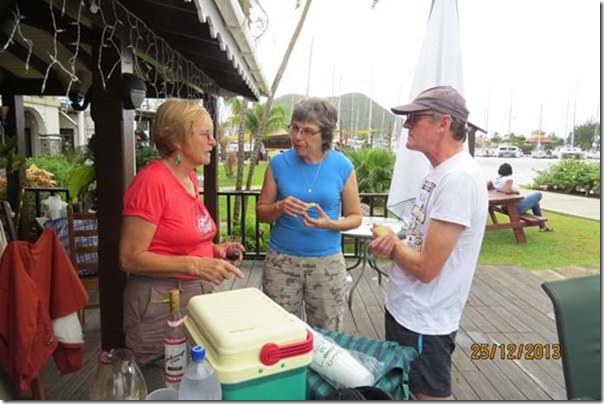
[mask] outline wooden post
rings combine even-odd
[[[8,107],[8,113],[6,119],[6,138],[17,137],[17,153],[24,156],[26,152],[25,147],[25,130],[24,107],[23,95],[8,95],[2,94],[2,105]],[[25,169],[21,169],[13,173],[7,173],[7,198],[14,210],[18,207],[19,189],[25,180]]]
[[[469,152],[474,158],[475,153],[476,133],[477,129],[476,128],[470,127],[469,131],[468,132],[468,146]]]
[[[210,214],[219,228],[219,215],[218,192],[218,157],[217,146],[212,149],[211,156],[211,163],[204,167],[204,179],[203,183],[204,199],[204,203]],[[217,102],[215,97],[205,94],[203,99],[204,105],[210,114],[214,123],[214,136],[216,137],[218,130],[217,131],[218,119]],[[219,243],[219,231],[217,233],[214,241]]]
[[[123,323],[123,292],[127,276],[119,267],[119,244],[122,219],[121,215],[123,194],[134,174],[135,165],[134,144],[134,110],[127,111],[122,108],[121,85],[121,73],[132,72],[132,51],[122,44],[120,65],[113,72],[110,78],[106,76],[120,56],[110,47],[102,49],[102,69],[94,69],[92,92],[91,114],[95,124],[95,160],[98,204],[99,260],[99,289],[101,313],[101,341],[103,349],[124,346]],[[99,49],[98,42],[94,50],[94,59],[98,61]],[[103,87],[101,73],[105,76],[106,87]]]

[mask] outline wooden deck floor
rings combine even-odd
[[[557,336],[552,305],[540,286],[544,279],[525,269],[505,266],[480,266],[476,274],[468,303],[465,309],[453,359],[454,397],[460,400],[544,400],[566,399],[561,360],[500,360],[471,360],[473,343],[499,344],[557,344]],[[48,400],[86,400],[95,369],[96,354],[100,346],[100,329],[98,309],[88,310],[86,328],[86,349],[84,366],[79,372],[60,377],[52,360],[46,367],[41,376]],[[345,332],[376,338],[384,338],[383,316],[383,303],[387,286],[387,278],[379,285],[375,272],[367,269],[353,298],[352,310],[346,310]],[[241,265],[246,275],[245,279],[231,281],[223,285],[223,290],[260,286],[261,261],[248,261]],[[360,272],[356,268],[351,274],[356,278]]]

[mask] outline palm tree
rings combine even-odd
[[[237,164],[235,190],[239,192],[242,188],[243,180],[243,170],[245,157],[244,148],[244,137],[246,130],[246,118],[248,110],[248,102],[240,98],[233,98],[227,101],[227,102],[231,109],[232,113],[231,117],[227,120],[226,125],[237,130],[238,147],[237,152]],[[235,198],[234,212],[239,212],[241,203],[240,197]],[[233,220],[234,224],[236,225],[240,223],[239,216],[235,213]]]
[[[287,126],[288,120],[286,109],[283,105],[279,104],[271,108],[266,124],[261,134],[262,141],[267,139],[268,135],[279,129],[283,129]],[[261,122],[265,108],[265,104],[256,103],[246,114],[246,129],[252,133],[260,133],[261,127]]]
[[[259,133],[260,129],[259,127],[264,109],[264,104],[256,103],[250,108],[247,107],[247,102],[237,99],[231,99],[228,102],[233,114],[227,121],[225,125],[233,128],[237,128],[238,136],[238,160],[235,189],[238,191],[242,189],[244,160],[244,135],[246,132],[253,133]],[[270,133],[285,127],[288,121],[287,113],[285,107],[281,105],[275,105],[271,110],[264,130],[262,133],[262,140],[266,139]],[[233,212],[238,212],[240,211],[241,203],[241,198],[236,198]],[[236,213],[233,220],[235,225],[239,224],[241,219],[237,213]]]
[[[291,38],[281,63],[271,87],[271,91],[267,100],[264,105],[264,109],[258,127],[258,131],[254,133],[254,147],[250,159],[250,166],[246,183],[246,190],[250,190],[252,185],[254,171],[257,164],[262,143],[262,135],[265,133],[272,107],[272,103],[282,77],[286,68],[292,52],[303,26],[311,4],[313,0],[307,0],[295,30]]]

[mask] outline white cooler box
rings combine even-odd
[[[306,400],[306,372],[312,359],[313,335],[295,318],[256,287],[196,296],[190,299],[188,306],[188,315],[185,319],[185,325],[191,342],[205,347],[208,359],[221,383],[223,400]]]

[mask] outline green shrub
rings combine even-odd
[[[246,218],[245,237],[245,244],[246,250],[252,253],[256,251],[255,226],[255,216]],[[268,244],[270,232],[270,228],[269,224],[261,223],[259,231],[259,238],[258,243],[260,252],[266,252],[268,249]],[[237,225],[232,228],[232,235],[241,235],[240,226]],[[221,231],[220,239],[224,240],[226,236],[226,231]]]
[[[355,167],[358,184],[359,193],[377,193],[389,191],[391,179],[396,157],[394,153],[386,149],[379,148],[371,149],[366,148],[358,150],[346,150],[345,153],[350,159]]]
[[[565,159],[540,171],[538,171],[534,181],[534,188],[552,191],[562,192],[571,194],[578,193],[583,193],[587,196],[592,195],[600,196],[601,191],[600,170],[600,162],[570,159]]]
[[[69,151],[65,153],[57,155],[41,155],[34,157],[27,158],[26,163],[26,168],[34,164],[40,168],[50,172],[54,175],[52,180],[56,181],[56,187],[61,188],[65,188],[69,186],[69,181],[73,174],[79,167],[83,165],[84,154],[72,151]]]
[[[161,157],[159,153],[155,147],[151,145],[148,146],[139,144],[136,148],[136,170],[138,171],[143,167],[151,160],[158,159]]]

